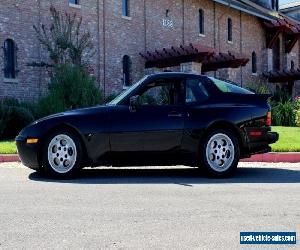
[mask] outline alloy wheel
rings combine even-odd
[[[76,162],[77,158],[77,151],[75,143],[71,137],[67,135],[63,134],[59,134],[54,137],[50,142],[48,146],[48,161],[51,167],[55,172],[63,174],[69,172],[74,166]]]
[[[209,140],[206,146],[206,158],[209,165],[212,169],[218,172],[223,172],[230,168],[234,160],[235,156],[235,148],[233,143],[231,139],[225,134],[221,133],[217,133],[212,136]]]

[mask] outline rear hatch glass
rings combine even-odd
[[[254,94],[254,93],[248,90],[233,84],[222,80],[211,77],[208,77],[217,87],[219,90],[225,93],[229,93],[244,94]]]

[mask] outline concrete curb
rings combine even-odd
[[[18,155],[16,154],[11,154],[3,155],[4,154],[0,155],[0,163],[9,162],[20,162],[20,159]]]
[[[242,159],[241,162],[271,162],[276,163],[281,162],[296,163],[300,163],[300,153],[296,152],[277,153],[273,152],[271,153],[269,153],[254,155],[249,158]]]
[[[270,153],[254,155],[252,157],[243,159],[242,158],[241,162],[275,162],[273,163],[281,162],[296,163],[300,163],[300,151],[299,153],[295,152],[288,152],[286,153]],[[20,158],[17,154],[5,155],[1,154],[3,155],[0,155],[0,163],[7,162],[20,162]]]

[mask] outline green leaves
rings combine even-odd
[[[0,104],[0,140],[5,139],[11,139],[15,137],[21,129],[30,123],[34,120],[33,112],[32,111],[30,106],[24,103],[19,103],[17,100],[13,99],[5,99],[7,100],[3,100]]]
[[[95,79],[86,72],[82,66],[70,64],[62,64],[54,67],[54,71],[49,88],[48,94],[40,99],[38,105],[38,112],[40,116],[44,116],[55,113],[78,108],[87,107],[103,103],[102,102],[101,93],[99,89],[95,86]]]
[[[296,108],[295,103],[291,100],[285,100],[287,101],[271,102],[272,110],[272,125],[277,126],[296,126]]]
[[[50,7],[51,18],[52,22],[49,27],[43,24],[39,26],[34,25],[33,27],[37,34],[38,39],[48,52],[51,61],[54,64],[72,63],[78,65],[84,64],[82,61],[85,54],[89,58],[93,53],[93,45],[91,36],[90,32],[86,30],[82,31],[82,17],[77,17],[76,13],[72,14],[66,13],[62,14],[54,8],[54,6]]]

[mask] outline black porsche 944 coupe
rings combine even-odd
[[[54,177],[70,177],[79,169],[88,166],[133,166],[184,165],[202,168],[215,177],[223,177],[232,174],[236,169],[240,159],[256,154],[270,151],[270,144],[278,141],[278,134],[271,131],[271,116],[270,107],[267,101],[269,95],[263,95],[255,94],[245,89],[221,80],[201,75],[171,72],[155,74],[146,76],[123,92],[107,105],[69,111],[49,116],[33,123],[21,131],[16,140],[19,155],[24,165],[36,170],[41,170]]]

